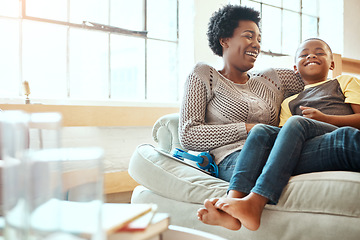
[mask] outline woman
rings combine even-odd
[[[245,142],[249,131],[257,123],[262,123],[277,126],[279,122],[278,118],[280,109],[280,104],[285,97],[301,91],[304,87],[300,77],[290,70],[284,69],[270,69],[260,72],[248,72],[253,66],[260,52],[260,46],[261,36],[259,28],[259,12],[247,7],[227,5],[218,11],[211,17],[207,34],[210,47],[215,54],[222,57],[224,62],[223,68],[218,71],[209,65],[202,63],[196,65],[186,81],[185,90],[180,116],[179,136],[182,146],[193,151],[210,151],[219,167],[219,177],[224,180],[229,181],[238,155]]]

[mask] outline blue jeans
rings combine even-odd
[[[245,193],[253,192],[261,195],[269,199],[269,203],[276,204],[283,190],[291,176],[311,172],[343,170],[346,171],[356,171],[360,172],[360,131],[351,127],[345,127],[339,128],[329,124],[297,116],[292,116],[282,128],[275,127],[262,124],[257,124],[250,132],[246,142],[243,148],[238,154],[233,174],[230,181],[229,190],[234,190]]]
[[[219,174],[218,178],[219,178],[228,182],[230,182],[230,180],[233,174],[237,160],[238,160],[241,150],[239,150],[237,151],[232,153],[223,159],[218,165],[219,170]]]

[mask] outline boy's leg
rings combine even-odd
[[[261,214],[265,205],[269,200],[273,203],[277,203],[279,197],[283,189],[287,183],[295,167],[304,143],[307,139],[336,129],[336,127],[328,124],[321,123],[300,117],[294,117],[289,119],[279,133],[265,139],[272,139],[276,136],[276,139],[262,171],[256,182],[255,186],[249,195],[243,198],[231,198],[219,199],[215,205],[218,208],[228,213],[234,217],[239,219],[244,226],[251,230],[256,230],[260,225]],[[259,134],[259,138],[257,142],[253,140],[248,142],[251,149],[244,151],[243,153],[253,153],[248,156],[254,156],[263,154],[269,152],[269,145],[271,149],[272,144],[264,144],[263,140],[263,135]],[[245,172],[249,170],[245,168],[236,170],[239,172],[234,172],[234,176],[231,181],[232,185],[238,187],[235,189],[241,189],[244,184],[236,181],[244,180],[236,176],[241,174],[241,170]],[[258,159],[249,158],[256,163]],[[247,156],[249,154],[244,154],[243,157]]]
[[[304,145],[298,164],[295,169],[293,175],[296,175],[306,173],[324,171],[355,171],[360,172],[360,130],[350,127],[341,127],[332,132],[316,137],[307,141]]]
[[[338,127],[297,116],[290,118],[278,134],[275,142],[261,174],[257,180],[255,186],[249,195],[243,198],[222,199],[218,200],[215,206],[220,209],[239,219],[244,226],[251,230],[256,230],[260,225],[261,214],[265,205],[269,200],[273,203],[277,203],[283,189],[287,183],[292,173],[298,162],[303,145],[306,140],[335,130]],[[261,145],[253,145],[253,157],[257,151],[260,151]],[[241,183],[231,182],[235,185],[242,185]],[[264,153],[269,150],[263,150]],[[234,173],[234,175],[239,173]]]
[[[280,131],[278,135],[262,173],[257,180],[255,186],[251,191],[269,199],[271,203],[276,204],[282,192],[293,172],[299,160],[302,149],[305,141],[316,136],[322,135],[338,128],[332,125],[317,121],[298,116],[292,116],[286,123]]]

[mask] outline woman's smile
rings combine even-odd
[[[252,59],[254,60],[252,61],[256,61],[256,59],[258,55],[258,51],[246,51],[245,54],[246,55],[250,57]]]

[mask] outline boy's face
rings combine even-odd
[[[300,74],[304,81],[309,83],[313,83],[326,80],[328,75],[329,69],[334,69],[334,62],[332,59],[332,54],[328,46],[323,42],[319,40],[314,39],[303,42],[299,47],[296,53],[295,60],[295,64],[294,68],[295,72]]]

